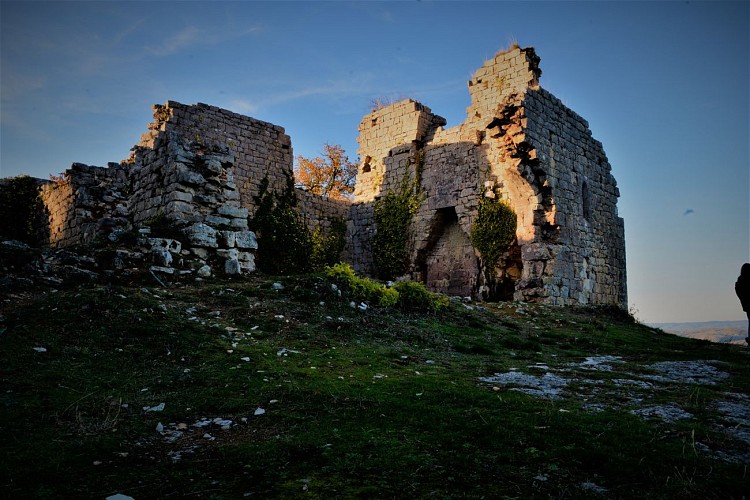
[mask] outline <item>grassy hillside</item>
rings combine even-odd
[[[746,348],[681,338],[644,327],[618,310],[589,308],[568,309],[515,304],[452,304],[440,313],[409,313],[394,309],[351,307],[346,291],[340,295],[327,277],[305,277],[219,281],[155,288],[152,282],[115,285],[90,284],[62,289],[36,288],[3,293],[0,313],[0,431],[0,495],[4,498],[102,498],[118,492],[137,498],[399,497],[740,498],[750,490],[750,359]]]

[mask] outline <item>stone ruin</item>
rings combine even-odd
[[[298,209],[309,229],[327,231],[336,218],[347,220],[347,247],[341,257],[362,274],[376,275],[372,249],[375,201],[405,179],[417,180],[425,196],[409,229],[407,277],[425,283],[430,289],[452,295],[561,304],[627,304],[624,229],[616,204],[619,192],[601,143],[593,139],[588,123],[539,85],[539,60],[533,48],[512,47],[484,63],[468,83],[471,100],[464,123],[445,129],[446,121],[421,103],[409,99],[372,111],[359,124],[360,165],[352,201],[325,199],[297,189]],[[248,226],[263,179],[268,179],[270,190],[281,191],[294,170],[291,141],[282,127],[204,104],[190,106],[171,101],[154,107],[154,121],[126,160],[104,168],[75,164],[61,178],[42,187],[42,196],[49,214],[49,246],[58,247],[86,244],[101,236],[117,239],[118,234],[135,229],[141,233],[140,243],[153,257],[156,270],[206,276],[218,271],[230,274],[252,273],[257,242]],[[493,270],[485,269],[469,237],[482,196],[507,200],[518,216],[517,238]],[[178,235],[148,234],[157,227],[180,227]]]
[[[373,231],[373,201],[407,177],[419,177],[427,197],[416,215],[411,234],[410,249],[411,276],[426,283],[429,288],[452,295],[488,295],[488,287],[469,237],[481,196],[506,198],[518,216],[517,240],[502,258],[494,280],[503,286],[493,292],[497,298],[562,304],[627,304],[626,287],[624,224],[617,212],[618,189],[602,145],[592,137],[587,122],[539,85],[539,59],[533,48],[514,47],[485,62],[468,83],[471,100],[466,119],[461,125],[445,129],[446,121],[425,106],[409,99],[372,112],[359,123],[359,154],[363,160],[357,180],[351,223],[352,262],[357,270],[370,274],[374,268],[370,247]]]

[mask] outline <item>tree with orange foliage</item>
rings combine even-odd
[[[358,168],[356,164],[349,161],[342,146],[325,143],[323,150],[323,157],[318,157],[311,159],[298,155],[295,170],[296,183],[314,194],[337,199],[345,199],[350,197],[353,192]]]

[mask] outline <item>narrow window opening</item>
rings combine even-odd
[[[582,202],[583,216],[586,220],[590,220],[591,201],[589,188],[588,183],[585,179],[582,184]]]
[[[370,156],[366,156],[362,167],[362,173],[366,173],[371,171],[371,167],[370,162],[372,158]]]

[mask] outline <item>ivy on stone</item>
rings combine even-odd
[[[480,202],[477,216],[471,229],[470,235],[471,243],[479,252],[483,261],[488,268],[494,268],[502,254],[508,250],[515,239],[517,226],[517,215],[507,200],[503,200],[483,197]]]
[[[275,275],[283,275],[303,273],[310,269],[310,256],[312,252],[312,241],[310,233],[300,215],[295,208],[297,203],[293,177],[287,175],[286,188],[280,193],[269,191],[269,180],[266,176],[261,182],[259,192],[254,198],[257,208],[249,224],[251,230],[255,232],[258,240],[257,266],[260,271]]]
[[[390,280],[403,274],[407,268],[407,248],[409,227],[413,217],[424,200],[424,193],[420,192],[417,180],[410,182],[407,173],[397,189],[389,191],[374,203],[374,218],[377,231],[373,239],[373,256],[378,276],[382,279]]]

